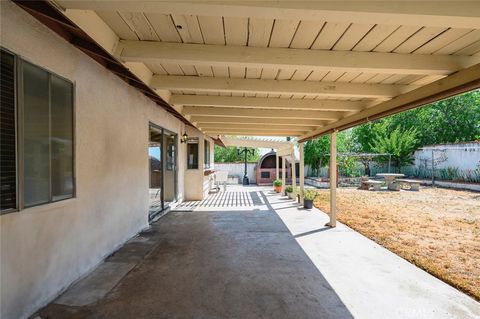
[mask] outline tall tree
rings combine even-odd
[[[238,155],[236,147],[227,147],[225,148],[215,145],[214,155],[214,159],[215,163],[244,162],[244,155]],[[257,162],[260,158],[260,153],[259,149],[254,149],[254,154],[249,153],[247,157],[247,161],[252,162]]]
[[[357,151],[366,152],[372,152],[372,141],[379,135],[383,136],[398,129],[405,130],[416,129],[417,133],[416,140],[416,148],[431,144],[452,143],[469,141],[480,139],[480,91],[476,90],[431,104],[426,106],[399,113],[386,118],[370,122],[353,128],[353,134]]]
[[[304,160],[305,164],[309,165],[314,175],[318,175],[319,169],[324,166],[328,164],[328,156],[330,144],[330,140],[328,136],[320,136],[322,137],[305,142],[304,149]]]
[[[395,167],[399,168],[403,166],[411,164],[413,161],[412,155],[416,148],[419,140],[417,139],[418,133],[414,127],[403,131],[399,126],[394,131],[389,134],[380,134],[375,138],[373,140],[371,144],[371,149],[377,153],[387,153],[392,154],[391,158]],[[386,161],[388,157],[379,157],[378,161]]]
[[[319,169],[328,165],[330,157],[330,136],[325,135],[310,141],[305,142],[304,151],[304,160],[305,164],[309,165],[313,172],[313,174],[318,175]],[[338,152],[349,152],[354,144],[353,136],[350,129],[346,131],[340,132],[337,135],[337,148]]]

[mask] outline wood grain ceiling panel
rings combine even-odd
[[[340,38],[347,29],[350,24],[346,23],[335,23],[327,22],[324,26],[321,31],[311,48],[314,49],[330,50]]]
[[[351,50],[374,26],[374,24],[360,24],[352,23],[342,36],[333,47],[333,50],[340,50],[347,51]]]
[[[291,20],[277,19],[274,21],[274,25],[272,29],[272,32],[269,44],[270,47],[277,47],[288,48],[294,36],[300,21],[296,20]]]
[[[170,42],[182,42],[180,36],[170,15],[166,14],[154,13],[145,13],[145,16],[157,34],[161,41]]]
[[[203,44],[204,42],[203,38],[198,21],[197,16],[189,15],[172,15],[172,18],[183,43],[188,43]]]
[[[395,48],[393,52],[398,53],[411,53],[443,32],[447,30],[446,28],[436,27],[424,27],[406,40],[397,47]]]
[[[422,28],[421,27],[415,26],[401,26],[391,34],[383,41],[377,46],[372,51],[379,52],[392,52],[396,48],[402,43]]]
[[[290,48],[297,48],[306,49],[311,47],[320,32],[322,28],[325,23],[322,21],[300,21],[296,32],[291,43]]]

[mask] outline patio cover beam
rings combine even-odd
[[[302,110],[344,111],[360,111],[373,102],[371,101],[367,102],[363,101],[346,101],[324,100],[300,99],[267,98],[251,97],[208,96],[192,95],[172,95],[169,102],[173,105],[184,105],[201,106],[224,107],[247,108],[279,109]]]
[[[222,130],[227,129],[250,129],[260,131],[276,130],[277,131],[288,131],[297,130],[308,131],[313,130],[317,127],[313,126],[303,126],[297,127],[293,126],[277,125],[275,121],[271,121],[271,124],[267,125],[238,124],[231,124],[209,123],[197,123],[197,127],[202,130],[208,130],[217,129]]]
[[[286,68],[304,71],[331,71],[394,74],[446,75],[480,62],[480,57],[444,55],[421,55],[375,52],[338,51],[282,48],[266,48],[242,46],[209,45],[199,44],[174,43],[153,41],[142,41],[122,40],[119,44],[120,56],[124,61],[150,63],[170,63],[192,65],[221,66],[263,68]]]
[[[279,150],[279,149],[292,148],[294,144],[292,142],[284,141],[274,141],[259,139],[253,139],[235,138],[222,136],[221,139],[226,146],[244,147],[259,148],[271,148]]]
[[[191,116],[191,122],[196,125],[209,124],[241,124],[248,125],[263,124],[268,125],[272,123],[271,119],[265,118],[237,118],[233,117],[211,116]],[[328,123],[328,121],[321,120],[307,119],[275,119],[275,125],[290,126],[322,126]]]
[[[359,97],[366,98],[390,98],[409,91],[418,87],[414,85],[388,84],[370,84],[327,82],[280,80],[252,79],[228,78],[189,76],[157,75],[153,75],[150,85],[153,89],[161,89],[185,91],[208,92],[243,93],[250,93],[255,94],[259,93],[270,94],[296,94],[312,96],[338,97],[353,98]]]
[[[187,15],[215,16],[275,19],[308,20],[371,24],[408,25],[418,25],[436,27],[467,28],[480,28],[480,14],[477,1],[410,1],[399,4],[395,1],[274,1],[217,1],[213,2],[201,1],[152,1],[138,0],[133,2],[105,0],[57,0],[64,8],[87,9],[100,11],[147,12]]]
[[[476,65],[424,86],[412,91],[396,97],[360,112],[345,117],[337,121],[331,123],[317,130],[308,133],[300,138],[299,142],[301,142],[330,133],[336,130],[340,131],[355,126],[374,120],[431,103],[459,94],[480,88],[480,64]]]
[[[301,131],[297,130],[287,131],[267,130],[263,131],[256,130],[253,128],[249,129],[243,130],[234,129],[228,130],[211,129],[202,131],[209,135],[227,135],[250,136],[293,136],[297,137],[303,135],[308,131]]]
[[[274,111],[266,109],[246,109],[226,108],[214,107],[192,106],[185,106],[182,111],[184,115],[191,116],[197,115],[198,116],[215,116],[257,118],[265,118],[274,119],[279,118],[294,119],[292,118],[301,119],[333,120],[337,120],[342,117],[344,112],[318,111],[285,110],[278,110]]]

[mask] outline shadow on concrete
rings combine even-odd
[[[264,204],[260,198],[260,197],[256,191],[250,191],[249,193],[252,200],[253,205],[257,206],[264,205]]]
[[[233,211],[171,212],[151,226],[150,236],[157,241],[138,263],[106,296],[92,304],[79,307],[51,304],[41,311],[40,316],[49,318],[250,318],[349,319],[353,316],[331,286],[296,241],[281,219],[275,212],[264,194],[260,193],[258,200],[262,197],[268,209]],[[127,256],[117,254],[117,261],[130,260]]]
[[[333,229],[330,227],[327,226],[314,230],[302,233],[295,235],[294,238],[298,238],[313,234],[329,230]]]

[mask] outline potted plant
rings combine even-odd
[[[277,179],[273,183],[274,189],[276,193],[280,193],[281,191],[282,185],[282,181]]]
[[[285,194],[290,198],[292,198],[293,192],[293,187],[290,185],[289,185],[285,187]]]
[[[318,194],[315,190],[308,189],[304,191],[304,208],[308,209],[312,209],[314,200]]]

